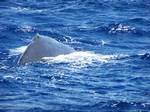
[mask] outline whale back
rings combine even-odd
[[[67,45],[61,43],[52,38],[45,36],[37,34],[33,39],[32,41],[28,46],[25,51],[21,56],[18,62],[18,64],[23,64],[31,62],[34,62],[39,60],[44,57],[54,57],[61,54],[68,54],[73,52],[74,50],[74,49]]]

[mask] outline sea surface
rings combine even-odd
[[[0,112],[150,112],[150,0],[0,0]],[[20,65],[17,64],[18,59],[32,39],[37,33],[51,37],[62,43],[66,44],[74,48],[76,52],[66,55],[60,55],[56,57],[46,57],[37,62]]]

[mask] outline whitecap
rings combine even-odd
[[[22,12],[29,11],[29,9],[28,8],[16,7],[10,7],[12,11],[13,10],[15,12]]]
[[[113,33],[122,32],[129,32],[127,33],[131,32],[135,32],[135,28],[127,25],[119,24],[117,25],[116,25],[110,29],[109,33]]]
[[[21,12],[26,13],[40,13],[44,11],[48,11],[45,9],[35,9],[22,7],[10,7],[11,9],[12,10],[17,13],[23,13]]]
[[[19,26],[17,30],[19,30],[23,32],[33,32],[34,30],[34,28],[32,26],[28,25],[23,25]]]
[[[3,76],[5,80],[6,79],[14,79],[14,76],[10,75],[5,75],[7,76]]]

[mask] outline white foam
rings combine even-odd
[[[26,50],[27,46],[20,46],[22,47],[18,47],[14,49],[9,49],[9,55],[13,56],[14,55],[18,55],[22,53]]]
[[[85,52],[79,51],[81,52],[75,52],[70,54],[64,55],[60,55],[56,57],[46,57],[42,58],[44,62],[49,63],[47,64],[62,63],[67,63],[71,66],[69,67],[76,68],[80,68],[87,67],[87,66],[95,64],[95,65],[99,64],[98,65],[101,63],[106,63],[111,60],[114,59],[118,58],[118,55],[108,55],[96,54],[93,52]]]

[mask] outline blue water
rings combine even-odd
[[[0,112],[149,112],[150,110],[150,0],[1,0],[0,3]],[[17,60],[26,47],[32,40],[32,37],[37,33],[48,36],[53,38],[76,49],[76,52],[66,55],[62,55],[55,57],[47,57],[38,62],[32,63],[22,66],[17,66]]]

